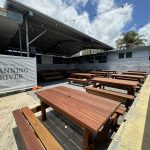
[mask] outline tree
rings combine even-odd
[[[142,37],[144,37],[143,35],[139,35],[137,32],[133,31],[128,31],[130,32],[122,33],[122,37],[123,36],[121,39],[116,40],[116,43],[117,49],[125,49],[138,47],[146,45],[145,44],[145,43],[147,40]]]

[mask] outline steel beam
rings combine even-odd
[[[33,43],[33,42],[45,33],[48,31],[46,30],[42,32],[37,36],[28,43],[29,44]]]

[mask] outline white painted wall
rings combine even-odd
[[[139,61],[137,60],[142,61],[149,60],[150,52],[150,47],[144,47],[142,48],[138,48],[126,50],[114,51],[109,52],[108,56],[107,57],[107,61],[110,62],[119,62],[134,61]],[[123,53],[126,54],[128,52],[132,52],[132,58],[127,58],[125,57],[124,59],[120,59],[118,58],[119,54],[119,53]]]
[[[101,69],[106,70],[104,69],[109,70],[123,71],[134,70],[138,70],[145,71],[149,73],[150,73],[150,63],[149,59],[150,55],[150,47],[142,47],[144,48],[140,48],[132,49],[132,58],[128,58],[120,59],[118,57],[119,53],[125,53],[131,51],[131,50],[113,51],[108,53],[107,59],[107,63],[90,63],[80,64],[76,64],[76,69],[89,69],[96,70]]]
[[[42,64],[38,64],[37,66],[38,71],[41,70],[65,70],[76,69],[87,70],[89,69],[96,70],[100,69],[107,70],[126,71],[131,70],[138,70],[145,71],[150,73],[150,63],[149,59],[150,55],[150,47],[141,47],[143,48],[138,48],[130,50],[112,51],[108,53],[107,58],[107,63],[91,63],[73,64],[52,64],[52,55],[50,58],[49,56],[47,57],[43,56],[42,59]],[[128,58],[120,59],[118,57],[119,53],[125,53],[130,51],[132,51],[132,58]]]

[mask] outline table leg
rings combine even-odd
[[[93,87],[96,87],[96,83],[97,82],[93,81]]]
[[[128,88],[128,94],[133,95],[134,97],[135,93],[135,89],[133,88]]]
[[[135,96],[135,89],[133,88],[131,88],[131,95]]]
[[[83,134],[83,146],[82,150],[90,150],[90,146],[92,143],[92,134],[88,129],[84,129]]]
[[[46,119],[46,104],[45,103],[41,101],[41,110],[42,120],[45,121]]]

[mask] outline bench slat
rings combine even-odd
[[[86,85],[88,85],[88,80],[87,79],[83,79],[73,78],[67,78],[70,84],[70,80],[71,81],[75,83]]]
[[[68,80],[78,82],[82,82],[86,83],[87,81],[87,79],[83,79],[73,78],[67,78]]]
[[[108,98],[119,101],[125,103],[127,102],[127,100],[133,101],[134,100],[134,96],[126,94],[113,91],[103,89],[99,89],[94,87],[87,87],[85,88],[87,92],[92,94]]]
[[[43,149],[42,145],[34,133],[27,121],[26,118],[25,118],[20,110],[16,110],[14,111],[13,112],[13,113],[15,120],[20,132],[24,142],[27,150],[34,150],[32,149],[40,150],[44,150],[44,147]]]
[[[28,107],[25,107],[21,109],[23,113],[29,122],[36,133],[41,141],[45,147],[46,149],[51,150],[63,150],[63,149],[53,136],[52,136],[42,123],[39,121]]]
[[[116,111],[117,114],[124,115],[124,114],[126,111],[118,108]]]

